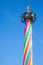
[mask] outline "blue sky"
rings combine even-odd
[[[31,7],[31,12],[32,10],[35,14],[36,13],[37,18],[36,22],[32,25],[33,27],[33,31],[32,29],[33,33],[33,65],[43,65],[43,0],[0,0],[0,65],[22,65],[23,53],[24,38],[24,25],[25,24],[21,23],[21,21],[20,17],[22,13],[26,11],[26,8],[29,4]]]

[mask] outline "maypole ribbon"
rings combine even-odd
[[[32,22],[29,21],[31,20],[26,20],[26,24],[24,28],[24,56],[23,61],[23,65],[32,65]]]

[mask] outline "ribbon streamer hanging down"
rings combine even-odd
[[[23,61],[23,65],[32,65],[32,22],[31,24],[30,20],[26,20],[26,24],[24,28],[24,54]]]

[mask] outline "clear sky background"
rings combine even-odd
[[[24,39],[24,25],[26,24],[21,23],[21,19],[20,18],[21,14],[25,12],[26,10],[26,8],[29,4],[31,7],[31,12],[32,10],[35,14],[36,13],[37,20],[36,21],[32,26],[33,26],[33,65],[43,65],[43,0],[0,0],[0,65],[22,65],[23,53]]]

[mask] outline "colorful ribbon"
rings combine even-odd
[[[30,20],[26,20],[26,24],[24,30],[24,56],[23,61],[23,65],[32,65],[32,22],[31,24]]]

